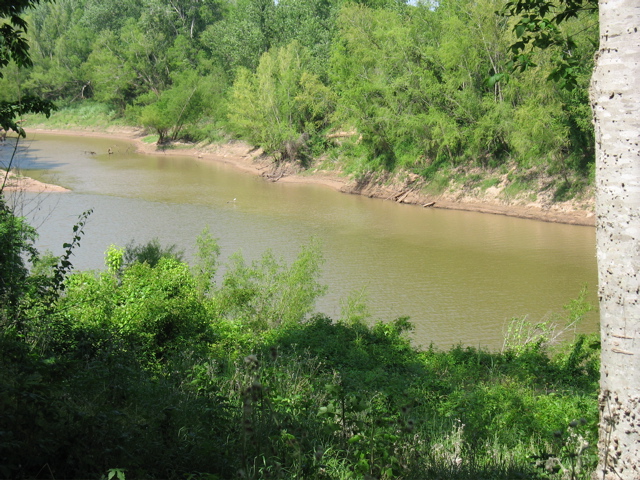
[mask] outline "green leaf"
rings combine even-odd
[[[496,86],[494,85],[504,79],[506,81],[508,77],[507,74],[503,73],[499,73],[492,76],[487,79],[487,84],[491,87]]]

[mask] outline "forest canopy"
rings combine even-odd
[[[322,156],[340,160],[345,170],[355,174],[402,169],[428,178],[444,165],[494,167],[510,162],[522,168],[541,167],[553,175],[589,175],[593,164],[593,132],[587,90],[597,38],[597,11],[564,21],[558,34],[571,41],[527,56],[528,69],[514,68],[514,46],[524,33],[515,19],[502,13],[505,3],[497,0],[446,0],[441,2],[386,0],[348,2],[341,0],[146,0],[140,3],[127,0],[64,0],[39,4],[28,16],[28,39],[32,48],[32,66],[8,63],[1,81],[0,101],[31,94],[54,102],[61,107],[87,102],[103,104],[111,116],[153,130],[162,142],[174,140],[214,141],[223,138],[241,138],[282,159],[304,162]],[[553,65],[571,58],[572,88],[559,80]]]

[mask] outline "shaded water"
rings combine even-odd
[[[93,208],[84,239],[73,261],[77,269],[103,268],[103,253],[111,243],[124,245],[133,239],[140,243],[159,236],[165,244],[176,243],[191,255],[196,237],[207,225],[222,247],[223,261],[238,250],[249,260],[258,258],[268,249],[289,261],[313,238],[319,239],[324,253],[323,282],[329,286],[329,294],[318,303],[318,309],[337,319],[343,297],[364,291],[374,319],[388,320],[408,314],[416,326],[415,343],[446,347],[456,343],[493,348],[500,348],[506,323],[511,317],[527,315],[536,322],[551,312],[557,312],[587,284],[594,302],[596,289],[595,232],[593,228],[545,223],[492,215],[422,208],[337,193],[323,186],[303,184],[273,184],[220,163],[173,156],[136,154],[131,143],[107,139],[37,134],[22,144],[18,164],[27,176],[72,188],[72,194],[24,195],[20,203],[40,232],[39,246],[61,254],[61,245],[71,237],[71,228],[82,211]],[[597,316],[592,314],[581,327],[581,331],[596,331]],[[9,151],[5,146],[0,153],[4,162]]]

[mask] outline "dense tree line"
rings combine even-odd
[[[593,134],[587,91],[597,33],[597,19],[592,13],[563,23],[563,35],[572,40],[562,48],[550,49],[528,57],[528,70],[514,72],[514,43],[523,33],[508,16],[501,15],[502,2],[495,0],[447,0],[435,3],[388,0],[349,2],[338,0],[161,0],[129,1],[65,0],[40,5],[29,15],[33,67],[8,65],[0,92],[0,100],[33,93],[62,105],[91,101],[109,105],[115,114],[155,131],[162,141],[175,139],[212,140],[222,134],[243,138],[282,159],[306,160],[324,154],[343,161],[346,169],[355,173],[402,168],[428,177],[443,165],[497,166],[512,161],[525,168],[541,165],[556,174],[588,173],[593,161]],[[572,83],[562,82],[554,68],[558,59],[571,58]]]

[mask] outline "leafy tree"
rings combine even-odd
[[[598,20],[592,15],[598,11],[598,0],[536,0],[530,1],[515,0],[506,2],[502,13],[519,18],[513,29],[518,40],[511,45],[512,58],[511,63],[512,69],[523,71],[536,65],[534,61],[534,53],[541,49],[552,49],[560,53],[548,78],[558,82],[561,88],[572,90],[580,86],[579,77],[581,73],[592,70],[589,62],[585,63],[583,57],[577,53],[578,45],[576,38],[576,34],[582,34],[584,30],[572,31],[565,28],[571,19],[591,17],[585,30],[594,31]],[[594,50],[597,45],[595,37],[591,40]],[[505,74],[497,74],[499,78]]]
[[[41,0],[1,0],[0,5],[0,19],[8,19],[0,25],[0,79],[4,78],[2,69],[12,61],[20,67],[30,67],[32,63],[29,53],[29,46],[25,37],[28,25],[23,16],[27,10],[39,4]],[[14,119],[26,113],[45,113],[48,117],[53,107],[51,103],[34,96],[25,96],[18,100],[0,102],[0,128],[7,130],[12,130],[24,137],[25,132]]]
[[[102,31],[84,67],[87,76],[91,82],[95,99],[118,106],[122,112],[138,96],[151,92],[157,96],[171,84],[169,54],[173,40],[169,33],[162,27],[162,23],[153,22],[149,15],[143,15],[140,19],[128,18],[119,31],[106,30]]]
[[[332,83],[338,91],[340,100],[337,107],[336,118],[347,126],[353,125],[362,137],[361,141],[369,150],[369,160],[380,163],[383,168],[392,169],[396,160],[395,144],[406,140],[407,124],[416,124],[414,114],[421,115],[411,108],[412,99],[406,67],[410,68],[412,46],[409,28],[397,13],[386,10],[376,10],[357,5],[342,8],[338,19],[339,35],[334,47],[332,59]],[[418,130],[416,137],[421,137]]]
[[[229,5],[226,15],[219,21],[206,28],[201,37],[201,41],[204,47],[208,49],[212,57],[230,74],[240,67],[253,70],[257,67],[260,57],[273,45],[273,39],[278,36],[272,29],[271,20],[275,6],[273,0],[239,0]]]
[[[310,65],[312,73],[316,74],[323,78],[327,76],[328,63],[330,56],[331,45],[335,34],[335,20],[338,9],[334,2],[327,0],[279,0],[277,4],[272,17],[273,30],[278,33],[273,40],[273,46],[283,47],[295,41],[310,51]]]
[[[588,95],[590,80],[594,65],[594,53],[597,47],[597,0],[579,0],[567,2],[540,1],[524,2],[519,1],[507,2],[501,13],[517,17],[513,30],[515,37],[509,49],[511,60],[507,64],[507,70],[494,75],[491,81],[501,78],[513,81],[514,77],[522,78],[525,72],[534,72],[532,77],[539,79],[541,75],[546,75],[548,80],[554,84],[556,92],[554,103],[533,99],[528,108],[549,109],[548,117],[556,126],[539,125],[539,129],[554,133],[548,136],[557,146],[549,150],[545,148],[545,136],[535,135],[530,136],[533,142],[528,148],[529,152],[542,151],[552,151],[551,171],[566,176],[571,170],[587,174],[595,160],[592,117]],[[523,140],[529,123],[518,123],[526,128],[515,132]],[[513,75],[513,71],[519,71],[518,75]]]
[[[154,267],[163,259],[173,259],[181,263],[184,252],[180,251],[175,244],[166,247],[162,246],[158,238],[155,238],[144,244],[136,244],[132,241],[126,246],[123,257],[123,262],[124,266],[129,266],[135,263],[147,263],[150,267]]]
[[[118,45],[118,38],[113,32],[106,30],[100,34],[95,43],[92,51],[82,68],[92,86],[92,96],[94,100],[119,107],[122,112],[128,103],[134,99],[140,92],[138,87],[137,76],[135,71],[121,54],[117,53]]]
[[[455,164],[467,159],[477,160],[502,154],[506,144],[504,101],[502,92],[487,88],[485,72],[498,62],[504,28],[485,12],[492,6],[465,2],[446,2],[435,11],[418,6],[408,14],[385,9],[377,10],[355,5],[343,8],[338,20],[340,32],[333,51],[332,64],[333,84],[338,91],[340,100],[335,119],[348,127],[352,125],[361,136],[359,143],[366,148],[369,162],[364,168],[393,170],[398,165],[424,172],[444,158]],[[483,44],[476,41],[479,34],[483,39]]]
[[[575,77],[579,87],[570,92],[543,84],[538,78],[551,74],[558,52],[531,55],[537,66],[515,77],[504,66],[513,55],[508,46],[515,41],[508,19],[493,13],[503,6],[493,0],[445,0],[435,8],[429,2],[377,1],[346,2],[341,0],[244,0],[234,1],[148,0],[142,3],[120,0],[99,3],[92,0],[61,0],[59,4],[41,3],[32,15],[31,41],[34,47],[34,66],[21,72],[13,62],[6,71],[13,83],[1,81],[0,99],[26,93],[63,101],[87,98],[116,107],[117,113],[156,129],[164,137],[200,138],[220,130],[228,106],[234,120],[225,125],[230,134],[257,139],[235,115],[237,98],[229,95],[227,103],[220,100],[237,75],[255,76],[264,53],[275,54],[295,41],[303,51],[308,93],[302,93],[305,120],[290,128],[280,120],[267,130],[280,139],[267,149],[286,156],[286,148],[319,155],[331,144],[318,133],[330,128],[335,132],[355,132],[352,138],[339,141],[348,172],[403,167],[428,177],[445,164],[495,165],[512,159],[524,167],[549,164],[552,173],[568,176],[576,170],[588,174],[593,157],[593,138],[586,92],[593,47],[589,35],[580,34],[589,24],[581,17],[563,22],[560,33],[574,41],[570,57],[581,66]],[[198,113],[181,128],[175,111],[193,90],[186,71],[214,77],[206,103],[192,106]],[[269,107],[255,96],[253,104],[265,113]]]
[[[352,149],[355,157],[367,159],[355,167],[359,172],[403,167],[428,177],[444,163],[459,165],[477,164],[494,166],[508,160],[514,160],[524,167],[543,164],[553,165],[556,172],[580,169],[586,172],[590,160],[588,104],[584,92],[563,92],[548,83],[546,89],[540,84],[539,70],[550,71],[552,63],[550,55],[540,57],[538,70],[514,77],[506,85],[487,78],[506,72],[504,68],[512,39],[508,22],[494,13],[499,6],[498,2],[487,0],[476,2],[450,0],[439,4],[437,10],[421,4],[405,10],[373,9],[356,5],[344,6],[338,18],[338,34],[334,43],[331,67],[332,88],[336,90],[339,100],[333,122],[343,131],[355,130],[357,143],[345,144],[344,150]],[[590,50],[581,44],[580,59],[588,58]],[[586,85],[588,75],[582,74],[578,80]]]
[[[158,143],[162,144],[167,140],[175,140],[180,137],[184,129],[195,124],[204,117],[213,112],[216,108],[215,101],[222,102],[222,87],[214,76],[203,77],[192,71],[188,71],[181,74],[175,74],[173,85],[162,92],[157,100],[142,109],[140,119],[142,124],[154,129],[159,135]]]
[[[80,21],[81,25],[97,33],[105,31],[118,32],[130,18],[139,18],[142,13],[144,3],[127,0],[112,0],[108,1],[94,0],[86,0],[82,8],[82,17]]]
[[[25,219],[15,216],[5,201],[0,187],[0,306],[0,322],[8,317],[12,317],[19,300],[28,288],[27,284],[28,272],[26,261],[33,261],[37,256],[37,252],[34,246],[36,235],[35,229],[28,225]]]
[[[31,15],[32,32],[31,36],[34,64],[30,72],[29,78],[22,86],[24,90],[54,100],[62,98],[85,98],[91,96],[91,85],[82,67],[91,53],[97,32],[82,24],[83,4],[78,0],[62,0],[55,3],[45,3],[38,6]]]
[[[28,24],[22,16],[26,10],[32,8],[40,3],[40,0],[25,0],[13,1],[3,0],[0,4],[0,17],[6,20],[0,28],[0,40],[2,47],[0,51],[0,68],[5,68],[11,59],[21,66],[30,66],[31,62],[29,54],[29,46],[24,36],[27,31]]]
[[[323,85],[318,77],[308,72],[309,52],[293,41],[290,45],[267,52],[261,57],[259,65],[255,74],[246,69],[240,69],[231,91],[231,101],[229,107],[229,120],[235,131],[269,153],[275,153],[279,159],[305,161],[305,149],[324,128],[331,110],[333,98],[328,88]]]
[[[138,22],[131,18],[119,32],[119,42],[118,49],[129,68],[135,72],[137,82],[143,92],[150,91],[159,94],[170,83],[167,53],[172,44],[172,37],[151,18],[143,15]]]
[[[176,23],[178,31],[192,39],[198,36],[204,29],[208,25],[220,19],[223,7],[221,0],[169,0],[168,4],[176,16]]]

